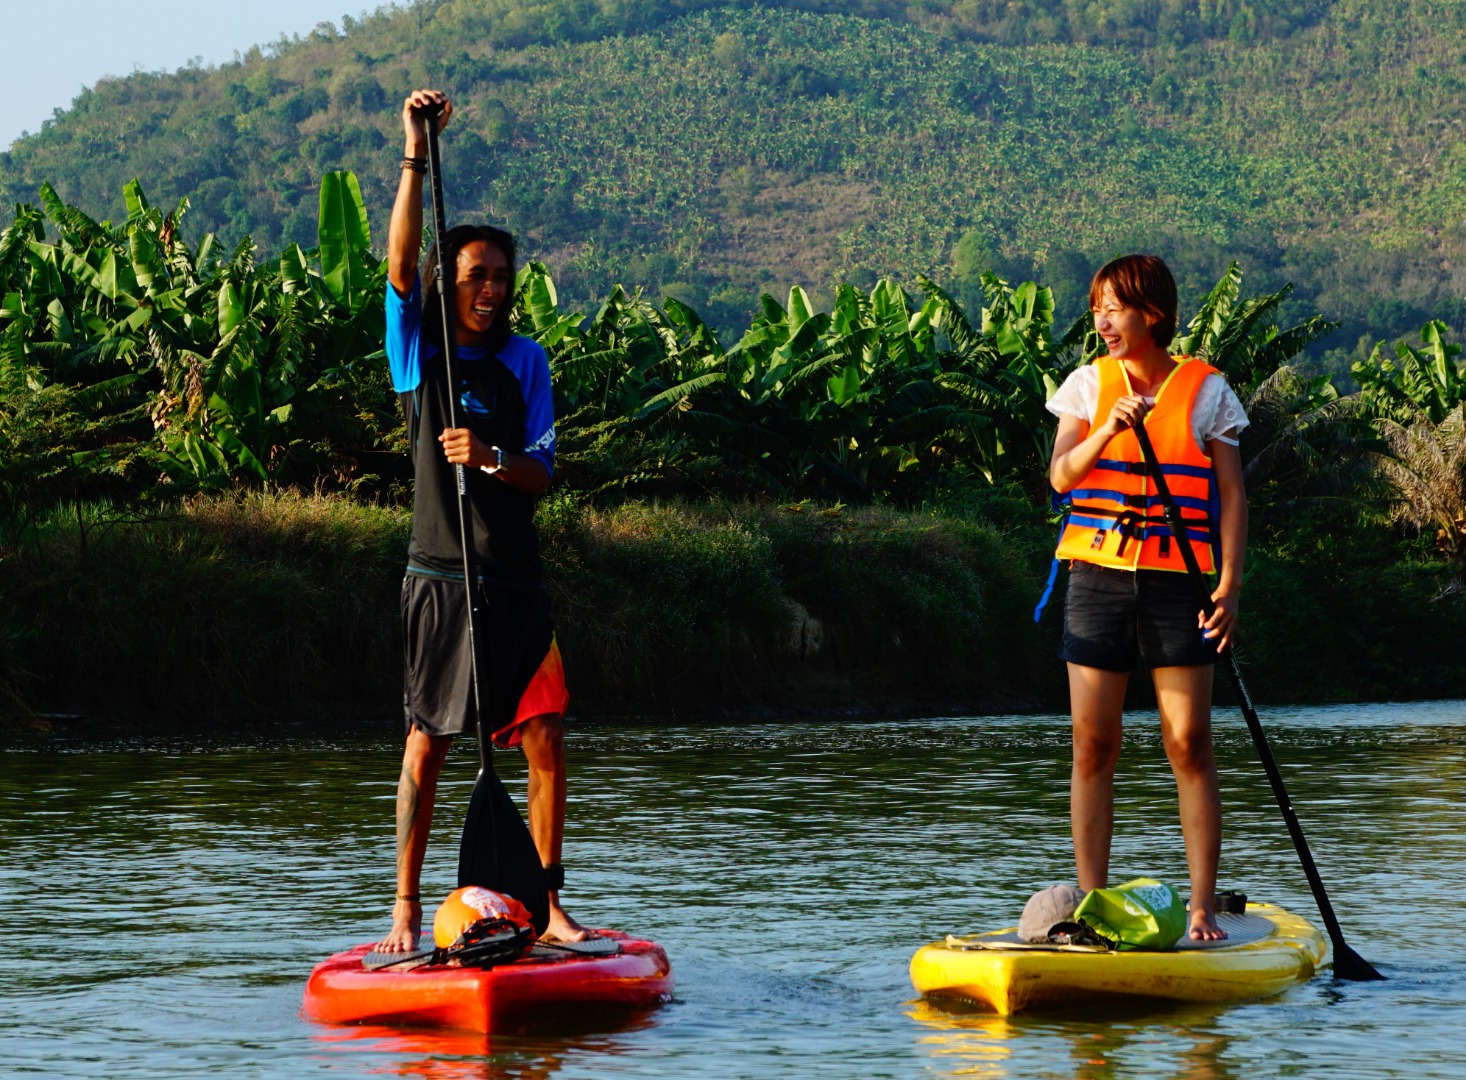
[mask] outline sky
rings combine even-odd
[[[36,132],[57,108],[67,108],[82,89],[108,76],[125,76],[135,71],[174,71],[198,57],[205,66],[231,61],[236,53],[277,40],[282,33],[304,35],[324,20],[340,25],[344,13],[356,18],[380,6],[378,0],[130,0],[0,0],[0,25],[4,26],[5,56],[0,75],[0,149],[6,149],[24,132]]]

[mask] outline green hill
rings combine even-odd
[[[1466,4],[1436,0],[1309,0],[1263,5],[1232,0],[1052,0],[738,4],[699,0],[454,0],[392,9],[247,52],[236,63],[103,81],[0,159],[0,196],[31,202],[41,180],[96,216],[120,213],[122,184],[136,176],[162,205],[189,197],[188,233],[252,234],[266,252],[288,239],[312,243],[321,173],[347,167],[360,176],[380,241],[397,174],[400,98],[416,84],[445,87],[462,106],[443,143],[453,212],[507,221],[573,299],[591,301],[617,280],[682,297],[727,326],[747,319],[759,290],[927,272],[972,297],[980,269],[1051,282],[1064,312],[1079,311],[1092,267],[1122,249],[1159,250],[1178,269],[1184,295],[1195,296],[1237,257],[1260,287],[1293,280],[1298,304],[1344,321],[1326,363],[1337,371],[1360,337],[1413,333],[1431,315],[1466,330],[1466,148],[1461,141]]]

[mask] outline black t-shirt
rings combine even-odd
[[[446,371],[439,345],[421,340],[420,285],[405,299],[387,286],[387,349],[394,384],[406,418],[415,475],[413,521],[407,571],[427,576],[462,577],[456,468],[447,462],[437,436],[450,426]],[[458,417],[483,443],[537,458],[550,471],[553,467],[555,443],[548,363],[544,350],[530,339],[514,335],[492,356],[484,348],[459,347],[455,367],[459,382]],[[535,498],[474,467],[463,469],[472,510],[471,535],[480,573],[487,582],[512,587],[541,587],[543,578],[534,514]]]

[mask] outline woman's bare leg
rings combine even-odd
[[[1219,940],[1228,936],[1216,923],[1215,894],[1221,842],[1221,814],[1219,788],[1211,731],[1211,697],[1214,667],[1209,666],[1156,668],[1153,673],[1166,753],[1177,782],[1181,824],[1185,841],[1192,896],[1189,936],[1197,940]]]
[[[1113,824],[1113,781],[1121,747],[1123,705],[1129,674],[1068,663],[1073,729],[1073,765],[1071,775],[1071,821],[1079,886],[1086,891],[1106,886]]]

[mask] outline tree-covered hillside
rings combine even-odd
[[[0,195],[31,202],[41,181],[96,216],[118,215],[117,192],[135,176],[164,204],[190,198],[189,228],[253,235],[264,249],[313,238],[320,176],[347,167],[359,175],[380,238],[397,173],[400,98],[414,85],[443,86],[461,103],[444,148],[454,211],[508,222],[574,300],[601,297],[617,281],[684,298],[725,326],[747,323],[761,288],[928,273],[975,300],[983,269],[1048,281],[1064,314],[1077,310],[1092,268],[1121,249],[1159,250],[1178,269],[1184,295],[1197,295],[1238,257],[1264,286],[1294,281],[1299,303],[1343,322],[1326,363],[1343,372],[1360,339],[1412,333],[1427,316],[1466,326],[1466,148],[1460,143],[1465,5],[1437,0],[1301,0],[1264,4],[1227,0],[854,0],[785,0],[760,6],[704,0],[427,0],[251,50],[232,65],[104,81],[0,158]]]

